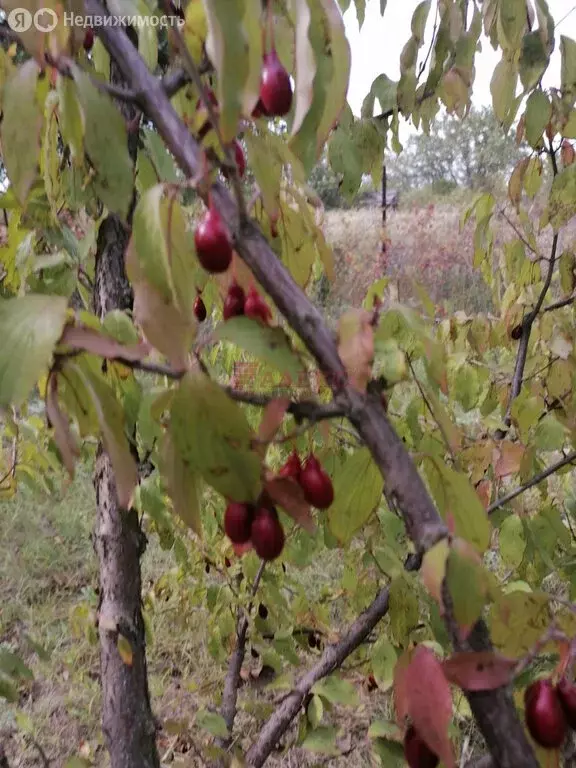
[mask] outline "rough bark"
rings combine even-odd
[[[113,469],[108,456],[101,444],[98,449],[94,477],[97,507],[94,545],[99,563],[100,592],[99,625],[102,695],[102,725],[112,768],[159,768],[160,764],[156,746],[156,725],[152,714],[148,688],[144,623],[141,607],[141,581],[140,560],[145,548],[145,537],[141,529],[137,512],[133,509],[124,511],[119,508]],[[110,214],[103,221],[98,232],[95,277],[93,299],[95,313],[101,318],[112,309],[127,309],[132,306],[133,294],[124,270],[124,253],[129,239],[129,229],[116,215]],[[127,639],[132,649],[132,664],[125,664],[118,649],[119,634]],[[124,80],[112,62],[111,81],[121,86]],[[121,108],[126,119],[133,120],[136,115],[133,107],[123,104]],[[129,142],[130,155],[135,159],[137,135],[131,134]]]

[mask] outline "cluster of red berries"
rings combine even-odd
[[[281,553],[284,546],[285,535],[275,507],[270,506],[256,505],[240,502],[230,502],[226,508],[224,516],[224,530],[229,539],[236,544],[244,544],[251,542],[258,556],[265,560],[270,561],[276,559]]]
[[[534,741],[544,748],[559,749],[564,741],[568,727],[576,731],[576,685],[564,677],[555,686],[550,679],[540,679],[528,686],[525,692],[525,718],[527,727]]]
[[[294,479],[301,487],[307,502],[318,509],[326,509],[331,506],[334,499],[334,491],[331,479],[315,456],[311,452],[303,466],[295,449],[279,472],[280,477]]]
[[[224,320],[228,320],[236,316],[246,316],[260,321],[266,325],[270,322],[272,315],[271,310],[259,294],[254,285],[251,286],[246,294],[243,288],[234,280],[230,285],[224,302],[223,311]]]

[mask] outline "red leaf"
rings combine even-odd
[[[406,651],[400,657],[397,662],[394,669],[394,699],[397,723],[403,729],[405,725],[405,721],[409,714],[408,696],[407,692],[406,673],[412,657],[412,651]]]
[[[410,663],[403,675],[404,694],[409,715],[417,731],[430,748],[441,760],[447,768],[455,768],[455,760],[451,743],[447,733],[452,717],[452,698],[449,684],[444,673],[441,663],[430,649],[420,644],[414,651]]]
[[[287,398],[277,398],[270,401],[264,409],[261,422],[259,427],[258,434],[259,440],[264,443],[268,443],[273,439],[281,425],[291,401]]]
[[[149,352],[149,346],[143,343],[137,345],[125,346],[114,339],[88,327],[67,325],[59,342],[75,349],[81,349],[107,359],[123,359],[129,361],[141,361]]]
[[[456,653],[450,658],[444,661],[442,665],[446,678],[452,683],[465,690],[475,691],[490,690],[506,685],[511,682],[512,672],[516,665],[516,662],[498,654],[488,651],[478,652]]]
[[[54,430],[54,439],[61,456],[62,462],[68,473],[71,479],[73,479],[76,459],[80,453],[76,440],[70,429],[69,421],[61,410],[58,400],[58,384],[56,375],[52,374],[49,379],[46,401],[46,411],[49,422]]]
[[[303,491],[296,481],[291,478],[284,478],[276,477],[271,479],[267,479],[264,488],[272,501],[282,507],[289,516],[310,534],[314,534],[316,529],[311,513],[310,505],[306,502]]]

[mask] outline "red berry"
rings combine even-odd
[[[218,210],[211,206],[200,222],[195,232],[195,243],[198,259],[205,270],[212,273],[221,273],[226,271],[230,266],[233,251],[229,236]]]
[[[244,177],[246,168],[246,160],[244,152],[242,146],[236,139],[233,144],[234,155],[239,177],[242,178]]]
[[[563,677],[559,682],[556,688],[557,693],[568,724],[572,729],[576,730],[576,685],[568,680],[567,678]]]
[[[260,93],[260,100],[267,114],[271,116],[284,116],[290,111],[293,93],[289,74],[279,60],[276,52],[273,48],[264,58],[261,78]]]
[[[334,497],[334,492],[332,482],[330,478],[314,455],[311,453],[300,473],[299,478],[299,482],[304,491],[304,495],[306,499],[310,504],[318,509],[327,509],[333,503]]]
[[[196,317],[199,322],[203,322],[207,316],[207,310],[202,298],[198,295],[195,300],[193,309]]]
[[[267,325],[272,317],[272,313],[266,303],[261,297],[254,286],[251,286],[247,296],[244,308],[244,312],[247,316],[260,321]]]
[[[288,459],[281,469],[279,471],[278,476],[285,478],[292,478],[298,481],[302,466],[297,451],[293,450]]]
[[[282,526],[275,511],[265,508],[260,508],[257,511],[252,524],[251,533],[251,537],[252,543],[256,552],[262,559],[270,561],[276,559],[282,551],[284,544],[284,534]]]
[[[543,747],[551,749],[557,749],[562,745],[566,734],[566,721],[559,696],[550,679],[540,679],[531,684],[525,691],[525,718],[528,729],[534,740]]]
[[[237,316],[244,315],[246,297],[243,289],[235,280],[229,287],[227,295],[224,302],[223,313],[224,320],[228,320],[232,317]]]
[[[234,543],[241,544],[250,540],[254,508],[247,503],[230,502],[226,508],[224,516],[224,530],[229,539]]]
[[[91,50],[94,44],[94,33],[92,29],[88,28],[85,33],[83,44],[84,49],[87,53]]]
[[[404,739],[404,754],[409,767],[412,768],[435,768],[439,763],[439,759],[423,740],[412,725],[407,730]]]
[[[267,111],[263,104],[260,98],[257,103],[252,112],[252,118],[259,118],[263,116],[270,116]]]

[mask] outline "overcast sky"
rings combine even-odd
[[[348,97],[350,105],[355,114],[359,114],[363,99],[369,90],[373,79],[382,72],[396,81],[399,77],[399,59],[401,51],[410,34],[410,25],[412,14],[419,0],[389,0],[385,14],[381,18],[378,0],[368,0],[363,28],[359,31],[353,2],[344,16],[347,34],[352,50],[352,66]],[[473,104],[478,105],[491,105],[490,82],[493,70],[500,58],[502,52],[495,52],[486,38],[482,37],[482,51],[476,54],[476,74],[473,90]],[[576,0],[548,0],[549,9],[557,27],[557,36],[562,34],[576,39]],[[559,84],[560,68],[559,41],[544,80],[545,85]],[[428,36],[432,33],[434,4],[432,4],[427,31]],[[422,47],[425,52],[429,43],[429,36]]]

